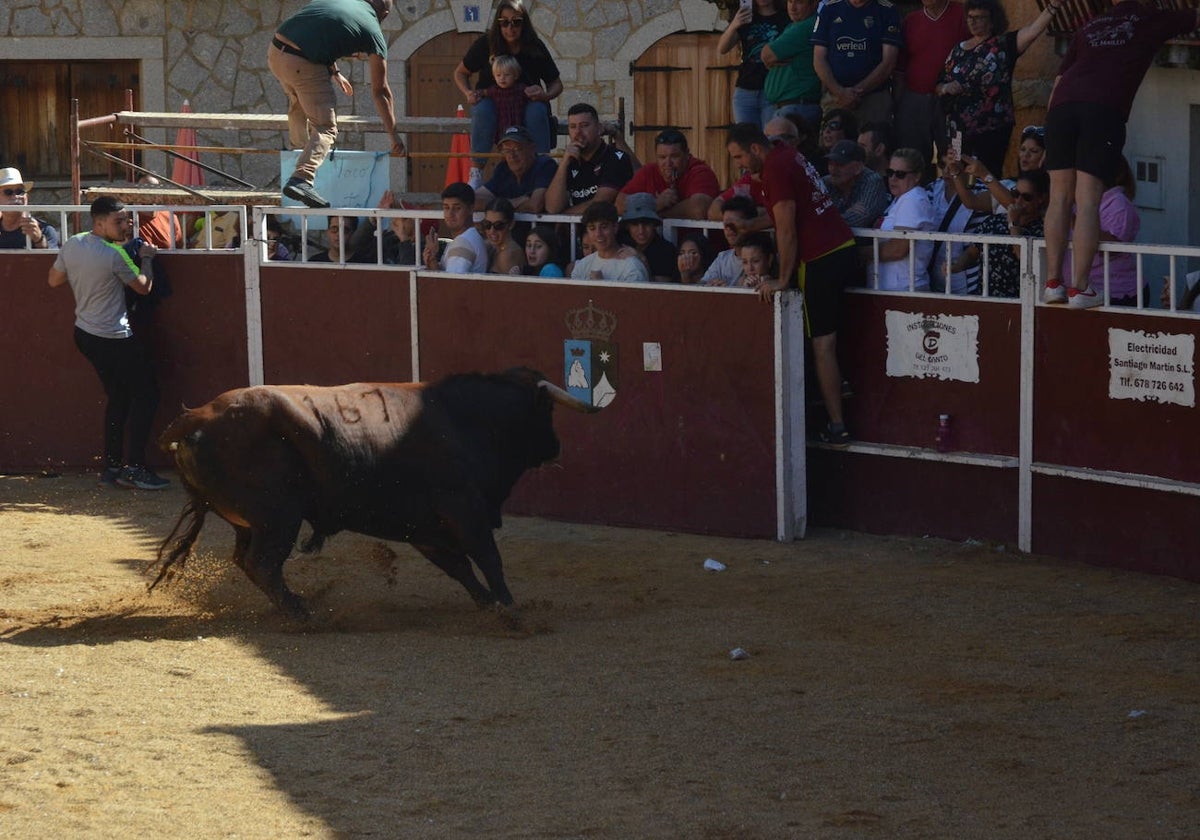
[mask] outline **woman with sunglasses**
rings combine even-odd
[[[1049,176],[1045,170],[1037,169],[1020,175],[1012,192],[1012,200],[1006,212],[989,215],[976,228],[974,232],[985,235],[1010,236],[1042,238],[1049,193]],[[987,244],[987,275],[984,279],[988,297],[1015,298],[1019,296],[1021,272],[1018,247],[1010,244]],[[964,250],[962,254],[951,266],[952,271],[966,270],[980,263],[982,255],[982,246],[973,244]]]
[[[920,185],[926,164],[923,156],[916,149],[898,149],[893,153],[886,173],[888,189],[894,198],[880,225],[880,230],[911,230],[932,231],[937,225],[929,193]],[[878,289],[895,291],[910,290],[919,291],[928,291],[930,287],[928,266],[933,252],[933,241],[898,238],[881,241],[879,246]],[[910,268],[910,249],[914,252],[911,273]]]
[[[827,155],[838,142],[845,139],[856,141],[859,133],[858,121],[853,112],[846,109],[836,108],[826,112],[821,120],[818,142],[820,155],[810,161],[822,176],[828,175],[828,166]]]
[[[980,159],[990,172],[999,172],[1003,165],[1015,120],[1012,93],[1012,76],[1017,60],[1046,29],[1059,8],[1056,3],[1048,3],[1045,9],[1019,30],[1007,31],[1008,21],[1004,9],[997,0],[966,0],[966,18],[969,37],[951,51],[935,89],[946,115],[946,138],[953,138],[961,131],[963,152]]]
[[[494,198],[485,207],[484,218],[480,224],[487,244],[490,256],[489,273],[506,274],[522,274],[525,266],[525,253],[523,248],[511,238],[514,219],[514,208],[510,201],[504,198]]]
[[[1022,174],[1043,168],[1045,157],[1045,127],[1032,125],[1023,128],[1018,154],[1018,172],[1016,178],[997,178],[980,159],[964,154],[960,162],[951,153],[946,156],[947,167],[952,176],[956,176],[954,183],[958,195],[963,205],[974,211],[1000,213],[1007,209],[1012,203],[1012,192],[1017,180]],[[975,190],[968,187],[965,178],[968,174],[975,179]]]
[[[495,85],[490,61],[498,55],[513,55],[518,61],[522,71],[519,81],[525,85],[524,94],[528,101],[525,107],[524,124],[533,135],[538,153],[548,153],[556,141],[551,132],[551,116],[549,102],[561,94],[563,87],[558,69],[546,46],[538,36],[522,0],[498,0],[490,28],[472,44],[453,73],[455,84],[471,105],[471,149],[474,156],[468,182],[475,189],[482,184],[482,170],[486,163],[485,155],[493,150],[494,137],[509,126],[499,126],[496,104],[479,93]],[[470,76],[478,74],[474,89],[470,84]]]

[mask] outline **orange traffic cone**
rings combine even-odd
[[[468,182],[469,172],[472,164],[469,155],[471,150],[469,132],[453,134],[450,148],[451,156],[448,160],[445,182],[444,186],[459,182]],[[463,119],[466,115],[463,107],[461,104],[457,106],[456,116]]]

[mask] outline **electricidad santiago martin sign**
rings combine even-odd
[[[1114,328],[1109,328],[1109,397],[1113,399],[1150,400],[1195,408],[1195,336],[1188,334],[1151,333]]]

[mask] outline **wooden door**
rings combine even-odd
[[[724,187],[733,181],[737,174],[729,163],[725,145],[725,138],[732,121],[731,99],[738,61],[736,50],[722,57],[717,54],[718,33],[678,33],[663,38],[643,53],[631,66],[634,83],[634,115],[633,126],[634,148],[642,162],[654,161],[653,138],[664,128],[679,128],[687,138],[692,154],[704,160],[714,169]]]
[[[72,97],[80,100],[80,118],[97,117],[125,109],[125,89],[133,89],[137,108],[139,80],[137,60],[84,62],[40,61],[10,61],[0,62],[0,128],[0,158],[4,165],[18,166],[24,177],[31,179],[64,178],[70,176],[70,110]],[[106,176],[109,170],[108,162],[85,153],[80,163],[83,177]],[[119,135],[106,125],[82,131],[82,139],[101,140],[120,140]]]
[[[462,104],[469,115],[469,108],[453,81],[453,72],[470,46],[479,35],[475,33],[448,32],[436,37],[422,46],[408,59],[407,108],[409,115],[432,116],[455,116],[457,104]],[[409,192],[440,193],[444,185],[447,163],[445,157],[427,158],[418,156],[410,159],[409,180]],[[409,134],[409,151],[427,153],[448,153],[452,137],[444,134]]]

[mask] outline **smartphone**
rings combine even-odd
[[[740,0],[740,10],[751,10],[752,8],[753,0]]]
[[[961,131],[956,131],[953,136],[951,142],[951,147],[955,158],[961,160],[962,154],[962,141],[963,137]]]

